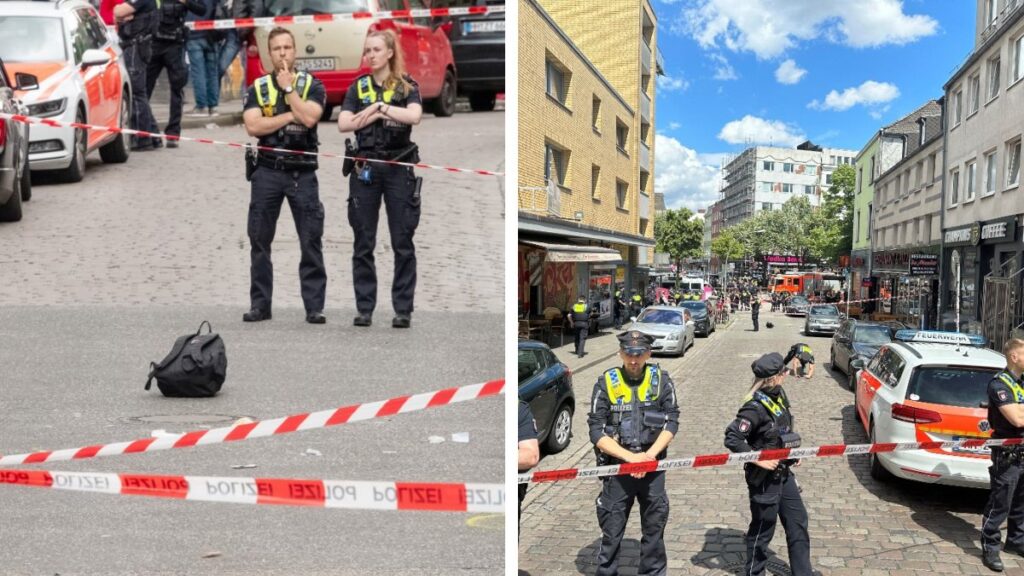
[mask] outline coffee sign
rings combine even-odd
[[[944,235],[945,243],[953,245],[968,245],[975,246],[979,244],[990,244],[1013,241],[1015,239],[1017,222],[1016,217],[1012,216],[983,224],[978,222],[959,228],[947,230]]]

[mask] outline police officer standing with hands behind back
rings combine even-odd
[[[651,462],[665,458],[667,446],[677,432],[679,412],[673,381],[658,365],[648,364],[653,338],[638,331],[630,331],[619,335],[621,367],[606,371],[595,384],[592,397],[592,411],[588,417],[590,440],[594,443],[599,465]],[[618,574],[618,556],[622,539],[634,500],[639,500],[642,532],[639,575],[665,575],[667,571],[667,557],[663,538],[669,510],[663,471],[604,477],[602,491],[596,502],[598,520],[602,534],[597,561],[597,576],[610,576]]]
[[[129,79],[132,95],[130,128],[149,131],[154,122],[147,96],[147,67],[152,55],[152,37],[157,25],[159,17],[154,0],[126,0],[112,9],[117,23],[117,29]],[[145,150],[154,148],[150,139],[141,140],[136,136],[131,136],[131,150]],[[84,171],[84,165],[78,168]]]
[[[992,464],[989,468],[991,488],[988,501],[985,507],[981,531],[982,559],[985,566],[994,571],[1003,571],[1003,566],[1000,556],[1001,533],[1000,528],[1003,521],[1009,518],[1005,550],[1024,557],[1024,460],[1024,448],[1020,445],[1004,447],[991,447]],[[1003,351],[1007,361],[1007,367],[995,375],[988,385],[988,420],[993,428],[992,439],[1024,438],[1024,387],[1020,384],[1024,367],[1024,339],[1010,338],[1004,346]]]
[[[248,219],[248,233],[251,244],[251,310],[243,315],[244,322],[270,320],[273,286],[271,248],[282,203],[287,197],[296,227],[301,253],[299,273],[307,323],[322,324],[327,321],[323,313],[326,287],[326,274],[322,251],[324,208],[319,198],[316,155],[261,151],[253,155],[251,148],[246,157],[247,176],[251,181],[251,197]],[[257,79],[249,90],[245,102],[243,120],[248,134],[259,138],[260,146],[316,153],[318,145],[316,128],[322,114],[326,93],[322,83],[307,73],[294,71],[295,44],[292,32],[278,26],[269,32],[268,45],[274,72]]]
[[[350,176],[348,218],[354,233],[353,280],[358,314],[354,320],[354,326],[370,326],[376,304],[377,282],[374,253],[381,201],[385,204],[388,226],[394,257],[394,274],[391,293],[394,312],[392,327],[410,328],[417,274],[417,263],[413,238],[420,219],[422,178],[416,177],[412,167],[347,159],[342,174]],[[339,132],[355,132],[357,144],[353,149],[346,141],[346,155],[350,157],[419,163],[418,148],[410,139],[413,125],[419,124],[422,114],[422,105],[417,83],[406,74],[403,55],[392,30],[370,32],[364,43],[363,58],[371,73],[357,78],[346,94],[338,120]]]

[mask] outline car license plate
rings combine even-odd
[[[486,20],[484,21],[472,21],[464,22],[464,30],[465,34],[482,33],[488,33],[505,32],[505,20]]]
[[[960,452],[983,455],[989,455],[991,451],[990,447],[985,446],[978,448],[969,448],[960,446],[962,447],[954,447],[952,452]],[[952,441],[973,440],[984,439],[982,438],[957,436],[953,436]]]
[[[295,69],[300,70],[310,72],[314,71],[335,70],[335,58],[300,58],[295,60]]]

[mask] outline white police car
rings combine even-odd
[[[990,438],[991,430],[987,417],[987,385],[995,374],[1006,366],[1005,356],[983,347],[985,339],[979,336],[949,332],[899,330],[893,342],[883,345],[869,361],[855,360],[851,368],[857,369],[855,393],[855,413],[873,443],[924,442]],[[892,476],[916,481],[970,487],[989,488],[989,448],[970,449],[960,448],[953,450],[942,449],[901,451],[871,454],[871,476],[884,481]]]

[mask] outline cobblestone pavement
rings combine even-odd
[[[987,491],[932,486],[902,481],[883,484],[870,478],[867,456],[807,460],[796,472],[809,513],[813,566],[826,575],[989,574],[980,561],[979,528]],[[866,435],[853,418],[852,394],[842,383],[845,377],[828,371],[830,338],[801,336],[802,318],[788,319],[777,313],[761,312],[762,331],[750,331],[749,313],[742,313],[731,326],[697,342],[682,359],[657,358],[676,381],[681,411],[680,430],[669,449],[670,457],[723,452],[724,430],[735,414],[751,381],[750,363],[763,352],[776,351],[783,353],[797,340],[811,344],[819,365],[813,380],[789,379],[786,385],[805,446],[839,443],[867,443]],[[740,573],[745,555],[743,538],[750,515],[742,471],[737,467],[668,472],[667,485],[671,508],[666,536],[670,574],[718,575]],[[600,536],[593,502],[600,490],[596,480],[531,485],[523,510],[519,546],[520,575],[592,573]],[[593,384],[602,371],[614,365],[617,341],[608,331],[588,341],[588,355],[580,360],[571,353],[571,344],[556,349],[556,355],[572,369],[578,409],[573,420],[574,437],[566,452],[543,457],[539,470],[594,465],[593,451],[587,437],[586,412]],[[639,519],[634,508],[622,550],[622,574],[636,574],[639,559]],[[784,534],[779,524],[773,542],[775,574],[789,574]],[[1022,559],[1003,553],[1007,574],[1024,574]],[[773,330],[763,328],[768,319],[777,324]]]

